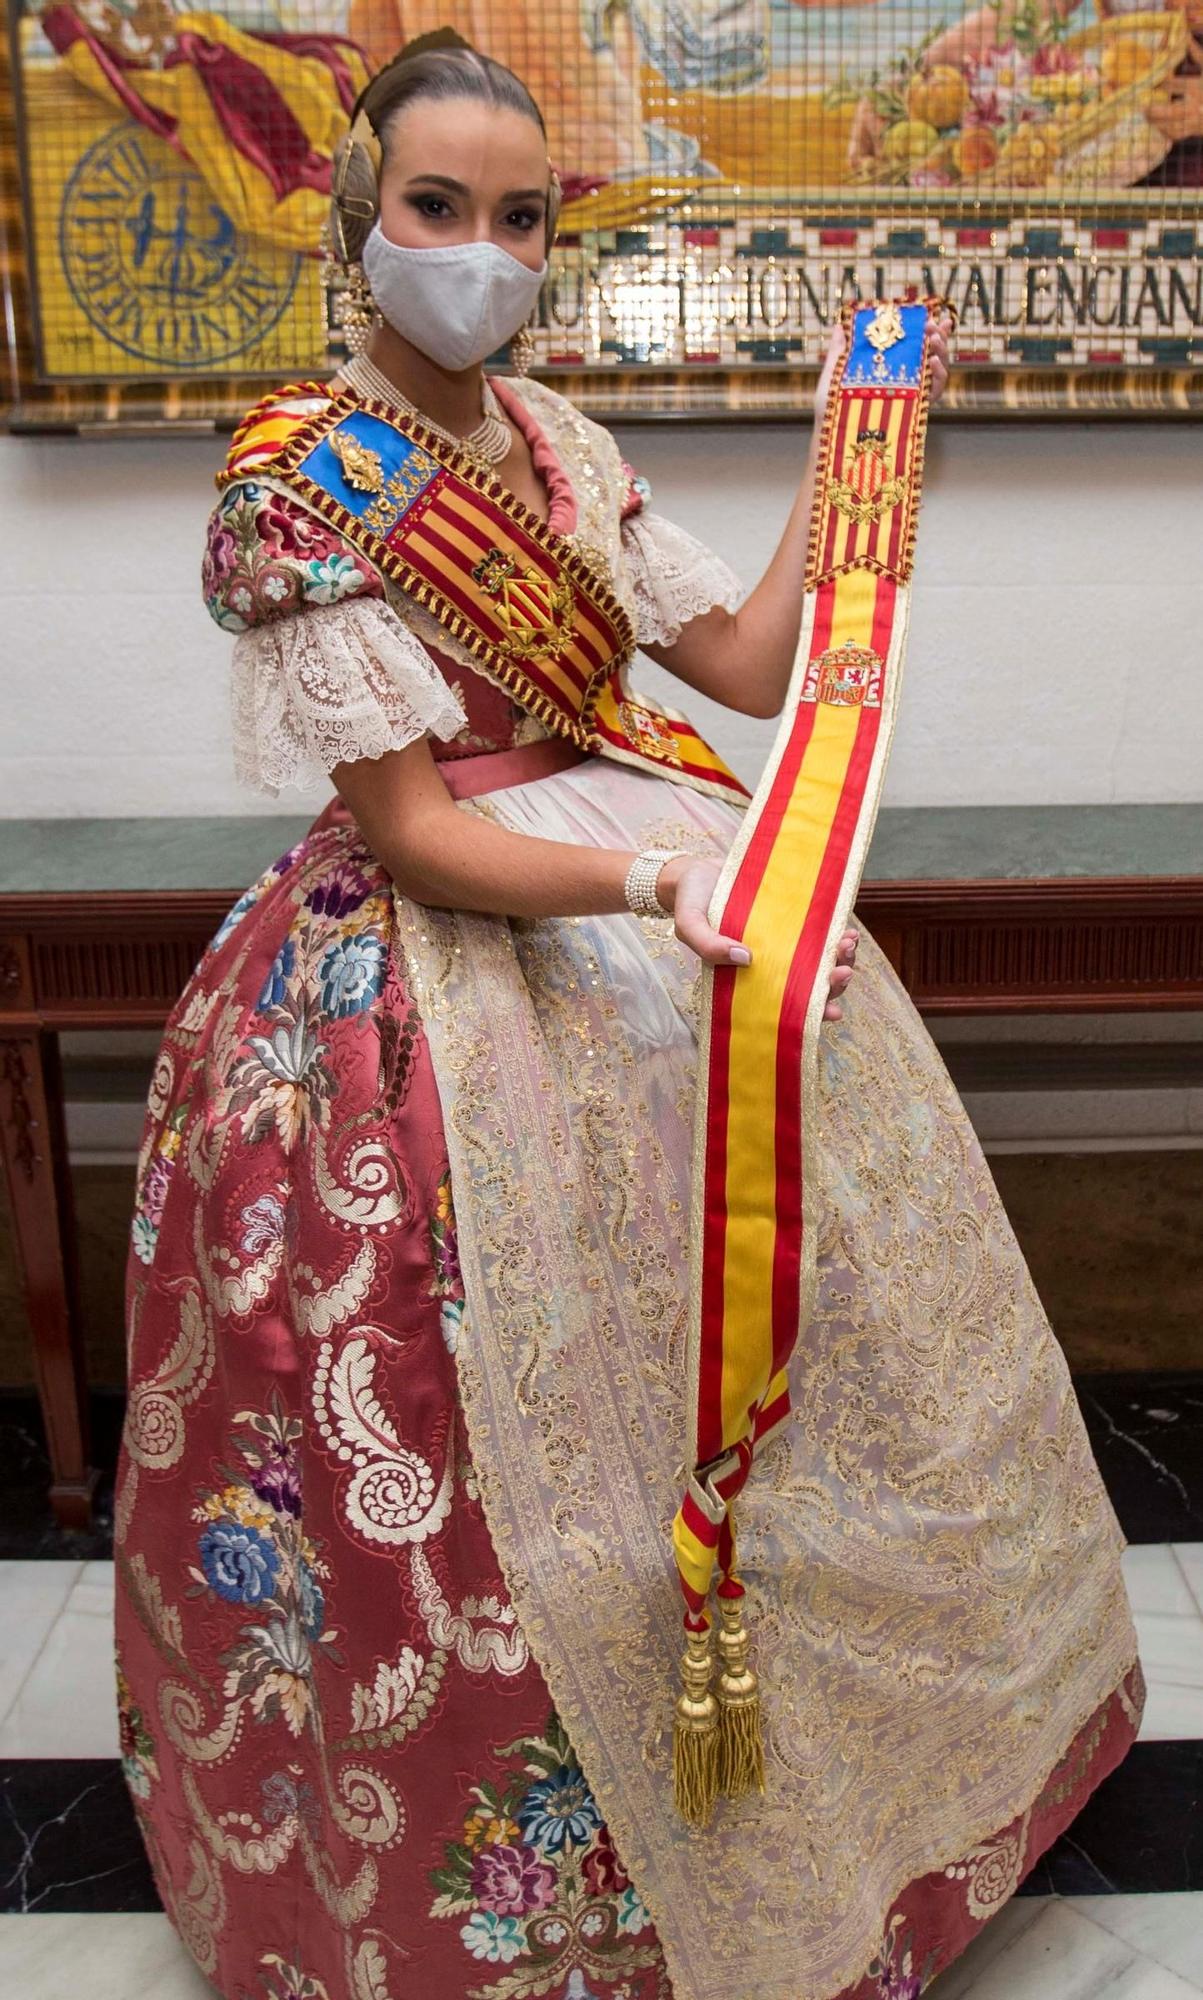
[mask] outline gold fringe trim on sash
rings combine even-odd
[[[683,1691],[675,1704],[673,1750],[674,1797],[677,1810],[690,1824],[706,1826],[718,1794],[719,1754],[719,1705],[709,1686],[713,1668],[709,1628],[686,1634],[686,1650],[682,1663]]]
[[[722,1627],[717,1641],[721,1667],[717,1690],[718,1712],[718,1791],[731,1798],[766,1789],[761,1709],[758,1678],[748,1662],[748,1634],[742,1618],[743,1598],[719,1598]]]

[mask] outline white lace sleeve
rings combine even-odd
[[[231,690],[236,774],[242,782],[273,795],[285,786],[317,786],[338,762],[377,757],[410,744],[427,731],[448,741],[466,724],[465,712],[419,640],[380,599],[361,599],[310,608],[241,634],[235,641]]]
[[[624,521],[621,531],[628,606],[634,617],[639,644],[672,645],[686,623],[717,605],[733,611],[745,593],[743,584],[725,560],[684,529],[655,512],[641,512]]]

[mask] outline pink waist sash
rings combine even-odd
[[[496,751],[434,760],[451,796],[458,801],[541,779],[590,760],[589,755],[572,744],[557,738],[549,738]],[[336,793],[314,822],[310,832],[324,831],[332,826],[353,823],[353,816],[342,797]]]
[[[462,757],[436,759],[437,767],[452,797],[461,800],[535,781],[589,760],[588,754],[569,742],[558,738],[547,738],[514,747]]]

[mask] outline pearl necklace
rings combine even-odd
[[[441,426],[423,412],[364,355],[349,359],[340,372],[360,393],[416,419],[449,444],[489,467],[504,461],[512,446],[512,433],[495,393],[487,379],[482,379],[482,406],[485,412],[482,422],[470,433],[461,437]]]

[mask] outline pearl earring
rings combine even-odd
[[[511,338],[509,345],[509,358],[517,376],[527,376],[534,357],[534,340],[528,325],[522,325]]]

